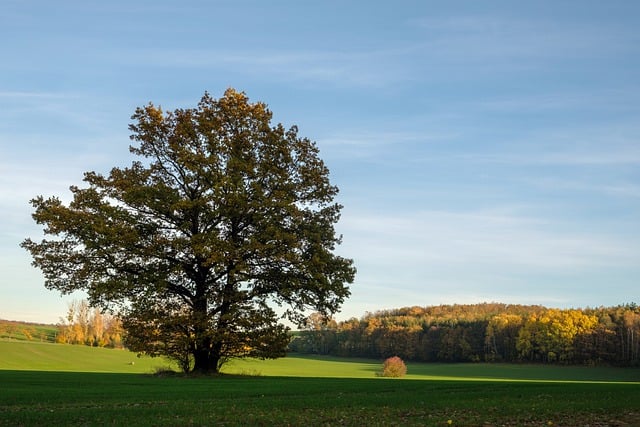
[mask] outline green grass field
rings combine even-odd
[[[218,377],[157,376],[146,374],[168,363],[158,359],[139,358],[127,351],[30,342],[0,341],[0,425],[137,425],[208,425],[231,426],[248,425],[341,426],[411,425],[430,426],[572,426],[576,425],[605,426],[640,425],[640,370],[632,369],[470,364],[453,365],[433,364],[410,364],[406,380],[375,377],[381,365],[378,361],[363,360],[289,357],[270,361],[237,361],[226,367],[226,374]]]
[[[96,348],[80,345],[58,344],[21,341],[12,341],[0,340],[0,370],[62,371],[73,372],[145,373],[151,373],[157,368],[169,367],[171,363],[162,359],[154,359],[146,357],[139,357],[134,353],[119,349]]]

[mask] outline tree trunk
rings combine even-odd
[[[211,336],[209,335],[209,331],[207,319],[208,305],[205,293],[206,287],[204,281],[200,281],[196,287],[196,295],[193,307],[194,339],[195,343],[193,350],[194,363],[193,372],[204,374],[217,373],[218,364],[217,360],[213,360],[212,353],[213,345]]]
[[[193,372],[204,374],[217,373],[219,369],[217,368],[218,362],[211,352],[211,350],[207,348],[199,348],[194,351],[194,363]]]

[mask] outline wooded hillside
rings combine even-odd
[[[343,322],[327,321],[312,315],[307,330],[301,332],[291,343],[291,351],[341,356],[384,358],[397,355],[406,360],[432,362],[531,362],[573,364],[607,364],[623,366],[640,366],[640,309],[636,304],[582,309],[556,309],[537,306],[485,303],[470,305],[445,305],[426,307],[410,307],[368,313],[360,319],[353,318]]]

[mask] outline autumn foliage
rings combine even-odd
[[[347,357],[386,358],[396,355],[406,361],[427,362],[500,362],[640,366],[640,307],[633,303],[619,306],[578,309],[558,309],[539,306],[511,305],[496,303],[467,305],[416,306],[368,313],[360,319],[354,318],[340,322],[327,322],[322,329],[301,331],[291,342],[290,349],[302,353],[315,353]]]
[[[65,318],[61,318],[58,327],[58,332],[56,338],[56,342],[60,343],[75,344],[82,344],[97,347],[123,348],[123,335],[124,333],[120,319],[107,313],[102,313],[99,309],[90,307],[89,303],[85,300],[69,302],[67,314]]]
[[[397,356],[392,357],[388,358],[384,361],[382,375],[384,377],[402,377],[406,375],[407,369],[406,365],[401,358]]]

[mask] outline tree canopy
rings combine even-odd
[[[44,226],[45,238],[38,243],[28,238],[22,244],[33,256],[33,264],[42,270],[47,288],[67,293],[84,289],[92,305],[119,312],[123,318],[128,348],[153,355],[167,355],[179,361],[184,369],[215,373],[229,357],[252,357],[271,358],[283,355],[288,341],[287,328],[278,322],[282,317],[299,323],[309,308],[328,315],[336,312],[350,293],[347,284],[354,282],[355,268],[352,260],[333,253],[342,238],[334,231],[342,206],[334,201],[339,189],[330,183],[328,169],[320,158],[316,144],[298,135],[298,128],[271,124],[272,114],[263,102],[251,103],[245,94],[229,88],[219,100],[205,93],[196,107],[166,112],[151,103],[134,111],[130,152],[139,158],[126,168],[113,167],[108,175],[88,171],[84,176],[85,187],[71,186],[72,201],[66,205],[57,197],[32,199],[34,221]]]

